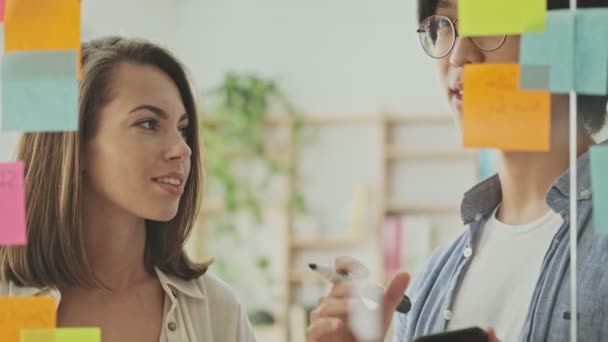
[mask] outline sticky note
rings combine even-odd
[[[465,147],[484,148],[495,148],[503,150],[522,151],[548,151],[550,144],[550,122],[551,108],[550,93],[545,91],[523,91],[519,89],[519,64],[480,64],[465,66],[464,74],[463,125],[463,138]]]
[[[21,331],[20,338],[20,342],[101,342],[101,332],[100,328],[59,328],[55,329],[25,329]]]
[[[78,83],[76,75],[76,50],[62,51],[17,52],[6,54],[2,61],[3,130],[8,131],[73,131],[78,129]]]
[[[56,301],[50,297],[0,297],[0,341],[5,342],[19,342],[21,330],[25,329],[40,328],[54,328],[56,325]]]
[[[595,145],[590,148],[591,183],[592,189],[593,215],[593,223],[597,232],[608,233],[608,175],[608,146],[600,145]]]
[[[586,8],[577,10],[576,15],[575,56],[575,89],[578,94],[591,95],[608,95],[608,8]]]
[[[24,181],[24,166],[23,162],[19,161],[18,162],[0,163],[0,245],[22,245],[26,243],[26,217],[25,204]]]
[[[520,88],[526,90],[546,90],[550,88],[550,72],[551,68],[547,65],[520,65]]]
[[[540,32],[545,30],[547,9],[547,0],[458,0],[458,23],[460,36],[479,36],[513,34],[519,34],[525,32]]]
[[[5,12],[5,8],[6,2],[5,0],[0,0],[0,22],[4,21]]]
[[[5,51],[9,52],[20,51],[47,50],[64,50],[80,48],[80,0],[5,0],[6,4],[4,24],[5,28]]]
[[[550,10],[547,15],[546,31],[541,33],[524,33],[521,38],[520,54],[521,74],[521,89],[547,89],[554,93],[569,93],[574,86],[574,16],[570,10]],[[544,85],[545,81],[545,76],[548,71],[548,85]]]

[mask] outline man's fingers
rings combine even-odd
[[[384,295],[382,304],[383,312],[383,320],[386,327],[390,322],[394,312],[401,301],[409,284],[410,278],[409,274],[404,272],[400,272],[393,277],[386,290]]]
[[[342,256],[335,259],[335,267],[336,271],[341,272],[348,272],[353,278],[358,279],[356,278],[363,279],[368,277],[370,273],[368,269],[361,263],[357,260],[353,258],[346,256]]]
[[[329,294],[329,297],[338,298],[348,298],[352,297],[355,293],[355,290],[354,290],[352,285],[348,283],[342,282],[341,283],[337,283],[333,285]]]
[[[311,321],[313,321],[327,317],[337,317],[343,319],[347,317],[350,309],[354,307],[356,301],[352,299],[338,299],[330,297],[323,301],[324,302],[311,312],[310,317]]]
[[[340,319],[334,318],[322,318],[311,323],[307,329],[306,335],[308,342],[313,342],[321,340],[322,338],[334,333],[337,333],[340,329],[344,329],[344,323]]]

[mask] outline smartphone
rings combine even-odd
[[[413,341],[415,342],[488,342],[488,336],[485,331],[478,327],[477,327],[460,330],[451,331],[437,334],[423,336],[418,338]]]

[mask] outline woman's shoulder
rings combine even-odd
[[[236,308],[240,308],[240,303],[237,294],[231,286],[217,276],[207,271],[205,274],[194,280],[207,300],[211,301],[220,302],[224,305],[232,306]]]

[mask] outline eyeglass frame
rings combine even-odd
[[[432,58],[437,59],[442,59],[446,57],[451,54],[455,46],[456,42],[456,38],[460,38],[457,28],[456,24],[458,20],[453,20],[447,16],[439,15],[431,15],[423,20],[422,22],[426,21],[429,18],[433,17],[433,16],[447,19],[450,24],[452,28],[453,36],[452,43],[450,49],[446,53],[446,54],[440,57],[436,57],[429,54],[425,48],[421,38],[421,33],[426,33],[427,31],[420,26],[416,31],[419,36],[419,41],[425,53]],[[508,35],[504,34],[502,38],[501,43],[496,48],[490,49],[485,49],[481,47],[474,41],[473,37],[464,37],[469,39],[479,50],[486,52],[492,52],[497,50],[501,48],[504,44]]]

